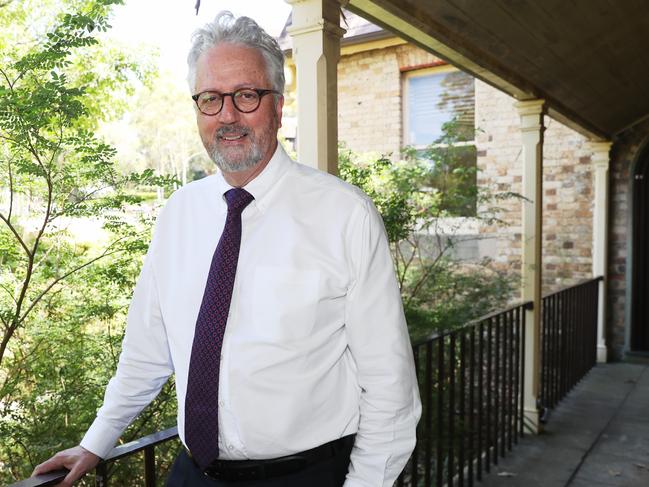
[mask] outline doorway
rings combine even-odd
[[[632,182],[633,207],[632,236],[632,284],[631,321],[631,351],[644,352],[649,352],[649,212],[649,146],[647,146],[637,163]]]

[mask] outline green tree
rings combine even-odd
[[[131,211],[142,201],[134,190],[141,185],[170,187],[174,180],[155,176],[152,170],[124,175],[116,169],[114,149],[94,135],[100,119],[118,115],[132,89],[132,80],[145,80],[147,69],[114,47],[100,44],[97,37],[109,27],[107,19],[112,7],[122,0],[45,0],[41,2],[11,2],[1,8],[0,65],[0,407],[0,469],[0,482],[28,476],[34,465],[61,448],[75,444],[94,416],[118,356],[127,303],[149,239],[151,218],[145,213]],[[124,437],[128,439],[158,428],[173,417],[172,383]],[[90,233],[82,238],[82,229]],[[135,478],[130,472],[124,478]]]
[[[214,163],[208,157],[197,133],[195,115],[189,90],[180,88],[173,82],[171,74],[163,73],[149,86],[139,91],[127,116],[104,128],[108,138],[120,142],[119,151],[120,167],[132,170],[154,169],[157,173],[171,175],[184,184],[193,180],[203,177],[215,168]],[[125,134],[128,134],[131,144],[124,144]]]

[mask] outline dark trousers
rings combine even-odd
[[[199,468],[183,449],[174,462],[165,487],[307,487],[342,487],[348,470],[353,442],[349,442],[349,446],[340,450],[332,457],[309,466],[302,470],[288,475],[261,480],[245,481],[235,481],[213,480],[205,476]]]

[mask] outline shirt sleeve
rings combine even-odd
[[[116,373],[109,382],[105,393],[103,406],[99,409],[95,420],[81,442],[81,446],[103,458],[107,456],[125,429],[133,420],[157,395],[173,370],[166,334],[160,309],[150,249],[137,282],[129,309],[125,336]]]
[[[367,202],[362,223],[357,228],[353,244],[355,282],[348,293],[345,326],[350,350],[358,368],[358,380],[361,388],[360,405],[360,419],[345,487],[391,487],[409,459],[416,443],[416,426],[421,414],[421,408],[413,357],[400,294],[382,220],[372,203]]]

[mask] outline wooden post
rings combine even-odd
[[[597,362],[606,363],[608,356],[605,332],[607,274],[607,250],[609,191],[609,154],[612,143],[608,141],[591,142],[590,147],[592,151],[592,160],[594,168],[594,193],[592,251],[592,268],[594,277],[601,276],[605,278],[599,282],[598,307],[597,354]]]
[[[522,188],[523,203],[522,209],[522,300],[533,302],[533,308],[526,311],[525,332],[526,339],[525,352],[524,414],[526,427],[534,433],[540,432],[541,426],[539,419],[538,401],[540,378],[540,350],[542,247],[542,202],[543,134],[544,130],[543,119],[545,108],[545,100],[529,100],[516,103],[521,121],[522,149],[523,165]]]
[[[293,57],[295,62],[297,75],[297,145],[298,161],[337,175],[338,160],[337,115],[337,64],[340,57],[340,40],[345,31],[339,26],[340,4],[337,0],[286,0],[292,7],[292,25],[288,30],[293,42]]]

